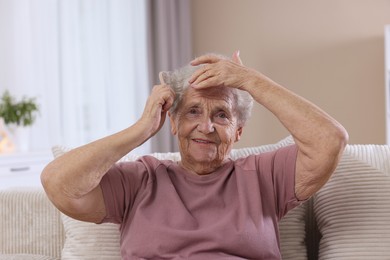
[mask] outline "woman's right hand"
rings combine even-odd
[[[167,112],[173,104],[175,97],[174,91],[167,85],[155,85],[153,88],[151,93],[147,101],[142,115],[138,123],[142,125],[146,131],[148,131],[150,135],[149,138],[153,136],[160,130],[163,125],[165,121]]]

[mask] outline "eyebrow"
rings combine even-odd
[[[197,103],[193,102],[194,103],[189,102],[188,103],[188,104],[183,107],[187,108],[196,107],[200,107],[201,105],[201,103],[199,102],[195,102]]]
[[[218,111],[222,111],[220,110],[230,113],[228,114],[233,114],[233,111],[228,107],[230,106],[222,105],[217,105],[213,110],[213,112]],[[184,107],[185,109],[194,108],[199,108],[201,107],[201,103],[199,102],[192,102],[194,103],[189,102],[187,106],[186,104]]]

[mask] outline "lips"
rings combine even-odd
[[[214,142],[209,140],[203,139],[196,138],[192,139],[194,142],[202,144],[213,144]]]

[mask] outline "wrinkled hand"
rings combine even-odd
[[[192,76],[189,81],[192,87],[200,89],[209,87],[222,86],[241,89],[245,90],[245,86],[249,83],[250,77],[254,72],[254,71],[244,66],[243,65],[239,56],[239,52],[237,50],[233,55],[232,60],[224,59],[215,55],[205,55],[197,58],[190,63],[195,66],[203,64],[204,65],[195,72]]]
[[[140,120],[145,126],[148,131],[150,131],[150,137],[156,134],[160,130],[163,125],[165,121],[167,112],[171,107],[174,101],[175,95],[172,89],[167,85],[155,85],[153,88],[151,93],[147,101],[144,109],[143,114]]]

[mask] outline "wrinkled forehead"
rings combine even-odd
[[[183,103],[186,103],[194,99],[199,98],[217,102],[219,101],[223,102],[223,101],[232,105],[234,100],[233,99],[233,94],[231,89],[226,87],[214,87],[203,89],[195,89],[191,87],[188,87],[185,92],[183,99]]]

